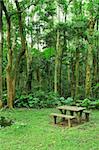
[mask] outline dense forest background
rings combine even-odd
[[[94,101],[99,99],[99,0],[0,0],[0,99],[2,103],[10,108],[14,106],[21,107],[45,107],[54,105],[59,103],[58,98],[62,102],[66,101],[69,96],[69,100],[73,99],[74,101],[87,99],[87,104],[90,100]]]

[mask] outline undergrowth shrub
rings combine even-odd
[[[15,101],[15,107],[20,107],[35,108],[43,108],[47,107],[49,108],[57,106],[60,104],[59,97],[58,95],[53,92],[47,92],[49,93],[40,90],[38,91],[33,94],[25,95],[17,96],[16,100]]]
[[[88,109],[99,109],[99,100],[97,99],[89,99],[87,98],[83,100],[77,100],[76,106],[77,105],[78,106],[82,106],[87,108]]]
[[[66,105],[74,105],[74,101],[72,97],[68,97],[66,100],[64,97],[60,97],[60,100],[61,104]]]

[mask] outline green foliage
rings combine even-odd
[[[53,92],[45,92],[40,90],[34,93],[35,94],[24,95],[18,96],[15,102],[15,107],[19,107],[34,108],[42,108],[49,107],[47,108],[54,107],[60,104],[59,100],[59,96],[57,95]]]
[[[6,92],[8,91],[4,91],[3,94],[3,105],[6,105],[7,103],[7,96]]]
[[[94,108],[99,109],[99,100],[95,100],[97,101],[92,101],[90,104],[90,108]]]
[[[19,107],[19,108],[23,107],[28,108],[38,108],[36,109],[43,108],[50,108],[55,107],[61,105],[75,105],[84,107],[89,108],[94,108],[99,109],[99,100],[92,100],[87,98],[83,100],[78,100],[75,102],[72,97],[68,97],[66,100],[64,97],[59,97],[59,95],[58,95],[53,92],[47,92],[40,90],[32,94],[26,95],[17,96],[16,100],[15,101],[15,107]]]
[[[81,106],[97,108],[98,102],[95,100],[91,100],[85,99],[85,82],[86,68],[86,63],[88,52],[88,47],[93,47],[92,49],[94,64],[90,73],[92,78],[92,87],[91,85],[92,93],[92,97],[98,99],[99,95],[98,88],[99,90],[99,84],[94,78],[97,78],[98,65],[98,39],[99,35],[98,28],[98,22],[99,14],[98,16],[99,6],[99,0],[88,1],[76,0],[56,0],[33,0],[24,0],[19,1],[20,10],[22,16],[23,30],[24,36],[26,39],[26,44],[28,49],[27,54],[21,57],[19,55],[23,45],[20,39],[20,33],[18,22],[18,17],[14,1],[3,0],[9,14],[13,14],[11,17],[11,41],[12,57],[12,66],[13,70],[15,65],[17,61],[18,56],[20,57],[20,61],[18,65],[16,83],[16,89],[17,93],[20,93],[15,100],[15,106],[18,107],[42,108],[45,107],[53,107],[60,104],[73,105],[74,103],[71,97],[65,99],[65,97],[71,96],[71,88],[75,94],[75,89],[72,84],[76,85],[77,74],[75,73],[76,63],[77,59],[79,60],[78,69],[79,79],[78,91],[77,98],[83,99],[80,104]],[[59,43],[59,48],[63,51],[61,56],[58,57],[58,63],[62,64],[61,69],[61,85],[62,89],[59,91],[62,91],[64,97],[60,98],[52,92],[43,92],[49,90],[49,91],[53,90],[54,80],[55,66],[57,55],[56,46],[57,40]],[[7,58],[8,49],[8,45],[6,37],[7,32],[6,19],[4,11],[3,14],[3,30],[4,34],[3,47],[3,90],[7,90],[6,79],[6,68],[8,61],[11,57]],[[89,28],[91,21],[96,23],[90,36],[89,32]],[[7,96],[4,92],[3,97],[3,102],[5,106],[7,103]],[[57,30],[59,30],[59,41],[57,39]],[[27,92],[27,86],[28,82],[31,86]],[[79,54],[78,58],[76,57],[76,52],[78,50]],[[15,35],[15,47],[13,41]],[[57,14],[58,10],[59,7],[60,14]],[[93,45],[89,45],[91,40]],[[91,72],[95,73],[97,75],[91,74]],[[70,81],[67,80],[70,75]],[[26,93],[31,93],[29,95]],[[43,52],[39,51],[42,50]]]
[[[49,92],[47,96],[47,101],[48,107],[53,107],[54,105],[54,107],[58,105],[60,105],[59,96],[60,95],[58,95],[53,92]]]
[[[83,100],[81,105],[88,108],[91,102],[88,98],[87,98]]]
[[[93,88],[93,92],[96,98],[96,95],[98,98],[99,94],[99,83],[98,83],[94,85],[93,84],[92,90]]]
[[[43,54],[46,59],[48,59],[52,57],[53,56],[55,52],[54,48],[50,48],[52,47],[44,49]]]
[[[74,101],[72,97],[68,97],[66,100],[64,97],[60,97],[60,100],[61,104],[66,105],[73,105],[74,103]]]
[[[89,99],[87,98],[83,100],[77,100],[76,103],[77,106],[81,106],[85,107],[89,109],[99,109],[99,100],[97,99],[91,99],[93,98]]]

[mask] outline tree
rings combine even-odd
[[[91,97],[92,91],[92,86],[91,88],[92,84],[92,73],[93,59],[93,52],[94,46],[93,42],[94,36],[93,38],[95,24],[96,22],[96,18],[97,12],[94,18],[94,15],[93,17],[94,8],[93,1],[91,0],[89,3],[90,8],[89,11],[89,16],[88,29],[88,33],[87,37],[88,36],[87,40],[88,44],[87,56],[86,69],[86,74],[85,89],[85,94],[87,98]]]

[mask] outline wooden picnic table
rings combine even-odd
[[[75,112],[78,122],[80,123],[82,119],[82,115],[83,111],[87,108],[83,107],[80,107],[74,106],[63,105],[65,106],[56,107],[59,109],[57,110],[60,110],[62,114],[66,115],[66,112],[69,111],[70,111],[70,113],[73,117]]]

